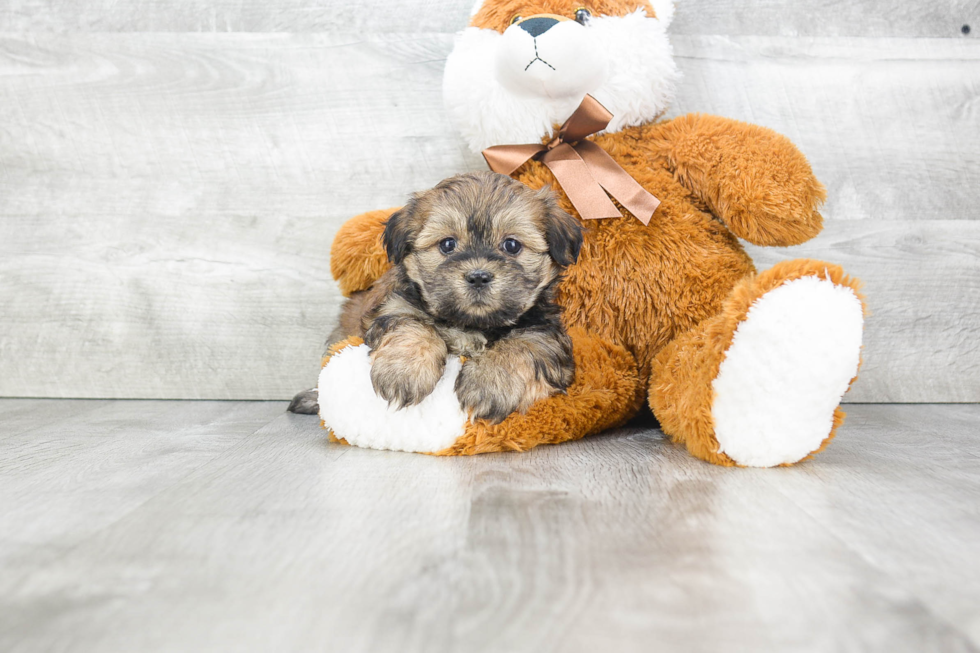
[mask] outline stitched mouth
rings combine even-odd
[[[528,63],[524,70],[526,72],[530,67],[535,62],[539,61],[550,68],[554,71],[557,70],[546,61],[541,58],[538,53],[536,37],[534,39],[535,57]]]

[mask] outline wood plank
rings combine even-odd
[[[60,555],[88,536],[121,519],[144,503],[281,414],[285,407],[281,402],[193,402],[135,401],[93,402],[87,410],[74,401],[54,402],[78,413],[72,418],[41,426],[0,440],[0,512],[3,524],[0,534],[0,579],[20,575],[22,561]],[[39,419],[47,413],[41,405],[34,407]]]
[[[980,541],[980,522],[974,500],[959,501],[952,497],[980,497],[980,438],[976,429],[980,421],[980,405],[921,405],[911,406],[857,405],[848,407],[848,417],[839,439],[821,457],[818,465],[801,468],[802,474],[763,476],[763,480],[793,502],[871,564],[901,582],[902,586],[923,601],[938,617],[970,634],[975,643],[980,639],[980,567],[971,558],[975,555],[961,544]],[[964,593],[954,599],[948,588],[962,588]]]
[[[14,399],[0,399],[0,440],[16,436],[28,431],[35,431],[60,422],[75,419],[84,414],[104,407],[107,402],[87,400]]]
[[[85,34],[67,35],[0,36],[0,87],[11,100],[0,106],[0,124],[4,125],[4,149],[0,156],[0,178],[15,194],[4,199],[3,215],[137,220],[139,215],[193,221],[213,218],[247,220],[274,216],[276,220],[315,219],[309,226],[334,223],[356,211],[403,203],[407,193],[432,184],[464,167],[460,139],[447,127],[441,99],[442,64],[453,38],[448,35],[383,35],[337,34],[281,35]]]
[[[530,452],[452,459],[355,449],[328,444],[315,419],[285,415],[142,504],[125,518],[87,535],[57,559],[21,559],[16,574],[0,576],[5,607],[0,613],[0,645],[6,650],[256,650],[431,651],[648,650],[652,641],[669,650],[803,650],[976,651],[980,635],[970,611],[977,601],[979,567],[970,547],[980,533],[976,512],[979,442],[974,434],[979,407],[855,408],[859,428],[844,427],[838,442],[820,459],[791,469],[729,470],[700,463],[653,432],[627,430]],[[941,430],[954,433],[945,449],[923,441],[922,436]],[[939,481],[954,454],[959,462],[951,485]],[[178,451],[194,441],[177,433]],[[936,582],[956,573],[963,582]]]
[[[420,0],[412,3],[370,0],[353,3],[311,3],[300,0],[280,0],[274,4],[257,0],[144,0],[122,4],[111,0],[89,0],[83,3],[69,0],[8,0],[0,10],[0,31],[115,32],[315,32],[330,31],[403,32],[435,31],[452,33],[465,27],[473,0]],[[885,3],[880,0],[862,0],[844,3],[833,0],[750,0],[739,2],[728,0],[685,0],[678,2],[672,32],[687,35],[853,36],[872,37],[963,37],[962,25],[973,25],[972,36],[980,25],[980,7],[976,0],[942,0],[924,5]]]
[[[307,0],[278,0],[271,2],[256,0],[143,0],[121,3],[114,0],[87,0],[81,3],[70,0],[7,0],[0,10],[0,32],[291,32],[296,33],[342,31],[353,32],[455,32],[466,26],[473,2],[469,0],[418,0],[414,2],[383,0],[359,0],[355,3],[319,2],[312,3]]]
[[[802,2],[791,0],[678,0],[672,32],[676,34],[695,35],[766,35],[795,37],[830,36],[883,37],[917,37],[974,38],[980,25],[980,4],[975,0],[944,0],[926,3],[900,3],[865,0],[842,2],[838,0],[807,0]],[[965,36],[962,31],[963,24],[973,27]]]

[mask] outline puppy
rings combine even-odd
[[[330,336],[334,341],[359,334],[371,350],[371,377],[375,392],[395,407],[414,405],[429,395],[442,375],[449,353],[467,358],[454,387],[461,405],[473,418],[499,422],[515,411],[524,411],[537,400],[566,390],[575,373],[570,340],[562,325],[560,309],[552,296],[564,268],[576,261],[582,244],[582,229],[576,220],[562,211],[548,189],[536,192],[504,175],[484,172],[459,175],[415,196],[386,222],[382,243],[393,266],[371,289],[350,298],[343,308],[339,328]],[[302,403],[303,392],[293,401]]]

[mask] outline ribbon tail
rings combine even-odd
[[[482,151],[483,156],[492,171],[509,176],[531,158],[546,149],[543,145],[526,144],[528,145],[502,145],[490,147]]]
[[[573,205],[583,219],[595,219],[621,217],[621,212],[611,201],[597,179],[593,175],[587,162],[568,144],[563,144],[545,153],[541,160],[552,172]]]
[[[560,135],[563,142],[572,143],[583,139],[590,135],[606,128],[613,116],[603,105],[590,95],[586,94],[579,106],[562,126],[560,130]]]
[[[631,176],[601,147],[590,141],[580,141],[576,147],[582,158],[588,165],[590,172],[602,187],[618,200],[620,204],[645,225],[648,225],[654,213],[660,204],[659,200],[645,189]]]

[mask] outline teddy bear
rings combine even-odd
[[[824,191],[803,154],[788,139],[764,127],[700,113],[663,120],[680,77],[666,33],[674,8],[667,0],[535,0],[483,0],[474,7],[468,27],[459,34],[446,63],[443,89],[447,113],[470,148],[487,156],[503,148],[510,176],[535,189],[551,186],[563,210],[581,220],[585,238],[576,264],[567,269],[555,295],[573,343],[576,372],[572,387],[496,424],[468,420],[452,393],[452,379],[466,361],[453,360],[433,394],[416,406],[393,412],[371,393],[365,345],[348,339],[331,347],[319,379],[321,413],[336,442],[448,455],[517,450],[579,438],[627,423],[647,403],[666,435],[701,460],[720,465],[768,467],[797,463],[824,449],[842,424],[841,398],[855,380],[860,362],[865,305],[859,282],[835,264],[809,259],[788,260],[758,272],[738,239],[762,246],[801,245],[821,232]],[[331,270],[345,296],[367,292],[389,266],[380,238],[391,209],[357,215],[342,226],[332,246]],[[616,169],[603,172],[633,184],[642,201],[605,183],[588,151]],[[599,123],[571,135],[568,125],[584,108],[607,111]],[[564,161],[547,161],[554,145],[567,145]]]

